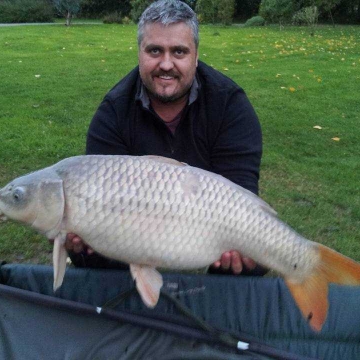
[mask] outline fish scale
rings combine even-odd
[[[115,249],[114,244],[109,252],[105,241],[97,241],[104,238],[100,231],[93,231],[93,238],[87,240],[94,249],[108,256],[116,257],[123,261],[131,254],[123,254],[132,247],[117,240],[125,236],[126,242],[133,242],[140,241],[143,245],[144,259],[137,260],[146,264],[146,257],[157,258],[158,266],[169,266],[177,268],[186,268],[194,266],[193,263],[168,264],[166,260],[167,247],[174,241],[183,244],[179,252],[184,252],[193,257],[193,253],[199,253],[199,258],[196,266],[200,267],[209,264],[209,255],[214,262],[225,249],[218,249],[216,254],[210,248],[211,242],[206,240],[203,233],[205,229],[212,228],[206,232],[206,239],[213,232],[217,237],[232,236],[236,239],[225,239],[226,243],[235,248],[239,243],[238,234],[242,231],[246,233],[251,231],[250,226],[259,214],[255,212],[248,212],[246,208],[251,205],[247,199],[236,194],[232,188],[226,184],[213,180],[208,176],[200,175],[198,180],[201,190],[196,194],[189,194],[188,200],[192,200],[187,207],[187,211],[182,213],[177,211],[182,202],[179,182],[185,181],[184,177],[191,170],[176,167],[169,164],[160,164],[146,168],[146,160],[142,161],[130,157],[120,159],[115,166],[113,158],[107,162],[100,158],[98,166],[95,158],[89,159],[88,165],[85,161],[77,171],[84,175],[88,170],[89,176],[87,182],[92,183],[99,182],[96,186],[87,186],[93,189],[100,189],[103,185],[105,170],[94,172],[94,168],[106,167],[106,178],[109,182],[104,188],[111,188],[111,195],[97,191],[97,197],[108,199],[119,191],[117,184],[120,182],[123,186],[131,184],[130,188],[131,198],[127,200],[121,197],[112,199],[127,208],[120,217],[114,217],[105,212],[104,218],[111,220],[105,222],[107,228],[112,228],[113,220],[117,219],[119,223],[118,230],[114,233],[106,232],[107,240],[113,244],[118,243],[120,248]],[[72,216],[67,217],[72,219],[74,227],[73,231],[81,236],[85,228],[89,227],[88,222],[96,221],[96,216],[105,209],[100,207],[101,201],[97,203],[90,201],[86,208],[91,209],[86,215],[84,220],[76,219],[77,209],[82,204],[72,204],[73,212]],[[150,213],[143,213],[147,206],[142,197],[149,190],[154,191],[154,182],[148,183],[149,172],[155,172],[155,179],[161,179],[163,184],[153,196],[155,200],[155,210],[150,206]],[[149,217],[152,213],[162,218],[154,219],[153,231],[149,231],[144,235],[144,229],[148,228]],[[175,226],[180,226],[183,231],[174,238],[174,230]],[[178,214],[182,219],[177,223],[170,217]],[[241,201],[236,204],[231,200],[233,196]],[[212,183],[211,192],[207,188],[207,183]],[[200,204],[195,201],[200,195],[202,200]],[[261,237],[267,237],[272,234],[264,233]],[[179,259],[186,261],[184,256],[179,255]],[[280,252],[280,258],[289,258],[287,254],[282,257]],[[258,223],[251,227],[259,229]],[[206,264],[202,262],[201,258],[206,258]],[[158,241],[163,242],[164,246],[158,245]],[[92,189],[89,197],[94,197]],[[123,189],[119,193],[128,193]],[[239,222],[243,228],[239,229]],[[226,204],[225,208],[220,204]],[[159,238],[159,226],[161,230]],[[187,232],[186,228],[192,229]],[[135,233],[139,238],[134,237]]]
[[[67,254],[64,244],[67,233],[75,233],[96,251],[105,256],[129,263],[131,273],[142,298],[147,305],[153,307],[157,302],[162,284],[161,275],[153,268],[188,269],[202,268],[218,260],[225,251],[237,250],[264,266],[277,271],[285,277],[288,287],[304,316],[315,330],[319,331],[325,322],[329,304],[327,298],[329,282],[351,285],[360,285],[360,265],[330,249],[305,239],[278,218],[274,210],[255,195],[219,175],[183,164],[171,159],[151,156],[115,156],[92,155],[68,158],[52,166],[16,179],[0,191],[0,220],[5,217],[27,223],[54,241],[54,290],[61,285],[65,271]]]

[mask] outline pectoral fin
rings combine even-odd
[[[64,246],[65,242],[66,234],[61,234],[57,235],[54,241],[53,254],[54,279],[53,287],[54,293],[62,284],[66,268],[66,262],[68,254]]]
[[[132,277],[136,283],[136,287],[145,305],[151,308],[155,307],[159,299],[160,294],[160,290],[163,284],[163,280],[161,275],[155,268],[148,266],[142,265],[130,264],[130,270]]]

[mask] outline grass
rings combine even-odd
[[[312,38],[306,28],[291,27],[281,31],[276,27],[253,28],[201,26],[200,58],[232,78],[245,89],[261,120],[264,138],[264,152],[261,177],[261,196],[277,210],[281,218],[306,237],[329,246],[360,262],[360,203],[358,179],[360,172],[360,144],[358,131],[360,119],[360,27],[320,27]],[[0,187],[17,176],[51,164],[63,158],[84,153],[86,131],[93,114],[105,93],[137,64],[136,26],[102,25],[90,25],[52,26],[31,26],[0,28],[0,76],[2,85],[0,89]],[[0,224],[0,258],[12,262],[48,263],[51,250],[50,245],[31,230],[16,224]]]

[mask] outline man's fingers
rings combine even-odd
[[[221,259],[221,266],[223,270],[228,270],[230,268],[231,262],[231,254],[230,252],[226,252],[222,254]]]
[[[76,252],[74,253],[79,253],[83,251],[85,246],[81,238],[75,234],[71,233],[69,233],[66,238],[65,245],[66,250]]]
[[[243,265],[249,270],[253,270],[256,266],[256,265],[255,261],[250,258],[246,257],[243,257],[242,260]]]
[[[233,273],[235,274],[239,274],[241,273],[243,269],[242,260],[240,255],[239,252],[235,251],[232,251],[231,254],[231,268]]]

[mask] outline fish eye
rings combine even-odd
[[[23,196],[23,189],[19,188],[18,188],[14,190],[13,195],[13,199],[17,202],[21,200],[22,200]]]

